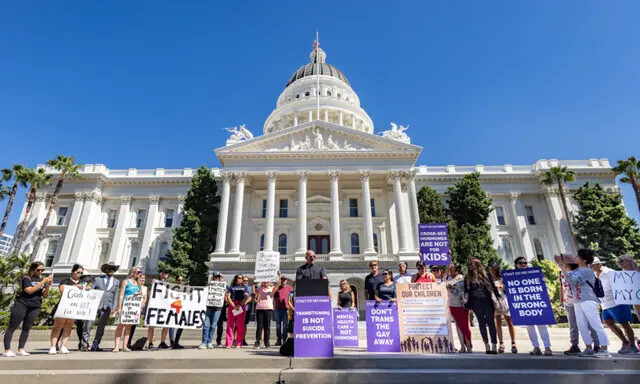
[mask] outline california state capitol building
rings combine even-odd
[[[420,143],[411,142],[411,130],[399,124],[384,122],[374,125],[344,73],[326,61],[326,53],[319,47],[311,52],[310,61],[294,71],[277,99],[275,109],[265,120],[261,136],[244,126],[230,128],[226,146],[214,150],[221,166],[211,170],[219,182],[220,210],[216,247],[210,259],[213,268],[222,272],[228,282],[235,273],[253,274],[256,252],[263,250],[280,251],[282,273],[291,279],[308,249],[314,250],[327,269],[331,287],[336,290],[340,279],[347,279],[361,296],[368,260],[376,259],[396,273],[398,260],[408,261],[411,272],[419,257],[417,237],[419,218],[416,193],[424,185],[432,187],[444,198],[447,188],[467,174],[478,171],[483,189],[493,198],[494,208],[489,217],[490,231],[495,248],[508,263],[521,254],[528,259],[552,259],[554,254],[574,251],[556,188],[541,185],[539,175],[553,166],[566,166],[576,173],[576,181],[567,184],[570,193],[586,182],[599,183],[609,191],[618,190],[608,159],[562,160],[542,159],[528,165],[421,165],[416,162],[422,150]],[[130,266],[141,265],[148,274],[155,274],[158,261],[164,259],[171,246],[173,230],[180,225],[184,200],[196,169],[111,169],[101,164],[86,164],[81,172],[82,180],[65,181],[37,258],[58,276],[68,275],[74,262],[82,264],[88,274],[99,274],[101,264],[111,261],[121,266],[118,275],[124,275]],[[28,223],[23,251],[30,252],[54,189],[54,184],[40,189]],[[578,209],[570,200],[570,210]]]

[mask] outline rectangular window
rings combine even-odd
[[[107,221],[107,228],[114,228],[116,223],[117,216],[118,210],[114,209],[110,209],[112,210],[109,210]]]
[[[527,219],[528,224],[531,225],[535,225],[536,223],[532,207],[530,206],[525,206],[525,212]]]
[[[372,217],[376,217],[375,208],[375,202],[373,198],[371,200],[370,198],[371,206],[371,213]]]
[[[144,209],[139,209],[137,213],[136,220],[136,228],[141,228],[143,227],[145,222],[146,210]]]
[[[262,203],[262,211],[261,216],[262,218],[266,218],[267,202],[267,201],[265,198]]]
[[[172,209],[167,209],[165,215],[165,220],[164,227],[167,228],[171,228],[173,223],[174,215],[174,210]]]
[[[280,199],[279,217],[284,218],[288,217],[288,200],[284,199]]]
[[[351,198],[353,199],[349,199],[349,213],[350,217],[358,217],[358,201],[359,200]]]
[[[57,221],[56,225],[61,226],[65,225],[65,219],[68,211],[68,207],[60,207],[58,210],[58,214]]]
[[[496,207],[496,212],[498,225],[506,225],[505,214],[504,216],[504,211],[503,207],[499,206]]]

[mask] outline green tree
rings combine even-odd
[[[565,188],[565,183],[575,180],[575,172],[570,170],[565,166],[560,167],[553,167],[541,174],[541,183],[550,186],[554,185],[557,186],[564,215],[567,222],[572,241],[576,249],[578,248],[576,241],[575,232],[573,226],[573,219],[569,212],[568,207]]]
[[[619,182],[631,184],[635,194],[638,207],[640,211],[640,161],[635,156],[631,156],[626,160],[618,160],[617,163],[619,164],[611,169],[618,175],[624,175]]]
[[[17,192],[19,186],[26,187],[27,185],[27,180],[25,179],[26,173],[25,174],[26,168],[22,165],[18,164],[14,164],[12,168],[4,169],[0,171],[0,180],[7,181],[14,180],[13,186],[11,188],[8,195],[9,197],[2,222],[0,226],[0,237],[4,233],[9,217],[10,213],[12,209],[15,196]]]
[[[447,212],[455,224],[454,239],[453,243],[456,259],[459,263],[466,264],[467,260],[472,257],[482,260],[485,265],[494,260],[498,261],[499,257],[494,247],[489,231],[488,217],[492,209],[492,199],[482,190],[478,173],[472,173],[465,176],[448,189]]]
[[[205,263],[209,260],[209,255],[214,251],[217,232],[219,196],[217,194],[217,184],[210,170],[203,165],[193,177],[191,187],[185,198],[184,213],[180,226],[174,230],[174,238],[166,259],[158,263],[158,269],[166,269],[174,275],[182,275],[190,285],[206,285],[208,268]]]
[[[579,210],[575,226],[579,242],[595,250],[606,265],[612,268],[617,268],[616,261],[616,256],[627,253],[636,254],[640,253],[640,235],[636,221],[628,216],[622,201],[622,196],[618,193],[608,193],[599,183],[592,186],[587,182],[575,193],[575,198],[579,206]]]
[[[19,283],[21,278],[26,275],[29,264],[29,259],[27,254],[14,255],[16,254],[0,258],[0,310],[9,310],[15,296],[20,292]]]
[[[447,215],[444,203],[442,199],[434,189],[428,186],[423,186],[418,192],[416,197],[418,203],[420,223],[446,223],[448,228],[451,256],[452,260],[456,260],[455,248],[453,243],[456,226],[454,221]]]
[[[46,173],[46,171],[42,168],[37,169],[26,169],[24,176],[25,180],[29,185],[29,191],[27,199],[27,203],[23,220],[18,224],[16,240],[14,248],[14,254],[18,254],[20,252],[26,231],[27,224],[29,220],[31,212],[36,200],[36,193],[38,189],[51,183],[51,175]]]
[[[75,164],[75,160],[73,156],[65,156],[59,155],[55,158],[50,160],[46,164],[60,172],[52,198],[50,200],[48,209],[37,236],[30,258],[32,262],[36,260],[40,245],[44,238],[50,217],[56,203],[61,190],[66,179],[80,179],[80,174],[79,173],[82,166],[81,164]]]

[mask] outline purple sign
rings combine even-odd
[[[331,302],[328,296],[295,297],[294,340],[294,357],[333,357],[332,312]]]
[[[514,325],[539,325],[556,324],[555,319],[541,268],[535,267],[502,271],[502,276],[511,316]]]
[[[358,313],[356,310],[348,309],[334,309],[334,347],[357,347],[359,342],[358,339]]]
[[[419,247],[422,260],[428,265],[450,265],[450,246],[449,242],[447,224],[418,224],[419,242]]]
[[[401,352],[397,302],[383,301],[379,303],[374,300],[368,300],[366,303],[366,320],[367,348],[368,352]]]

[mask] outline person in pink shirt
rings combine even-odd
[[[264,345],[266,348],[270,348],[270,328],[274,310],[274,293],[277,291],[281,284],[281,280],[279,279],[275,286],[271,286],[271,282],[262,282],[260,286],[256,289],[255,295],[256,305],[256,323],[257,327],[256,332],[256,341],[253,349],[259,349],[260,347],[262,333],[264,329]]]

